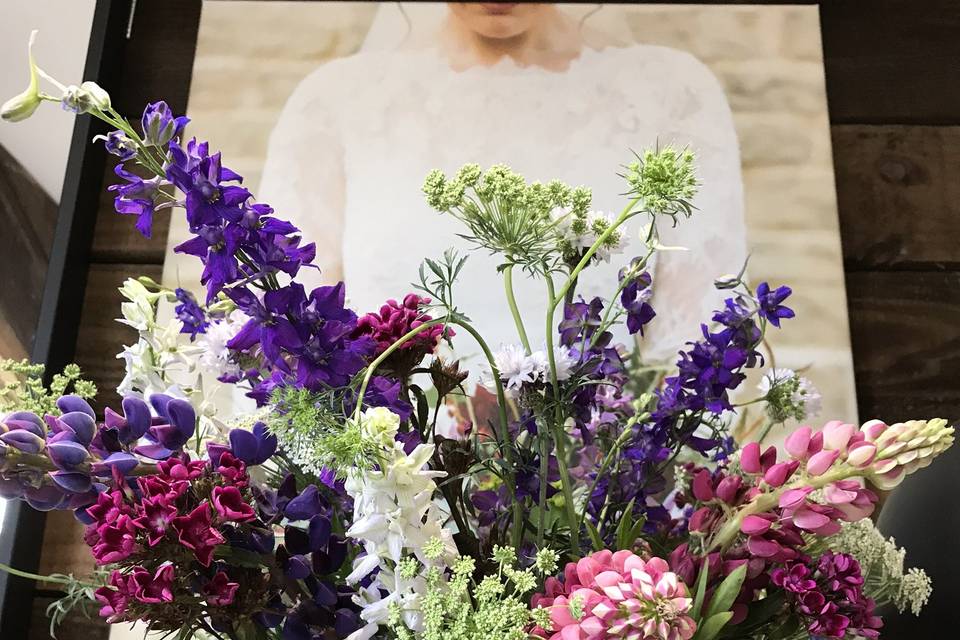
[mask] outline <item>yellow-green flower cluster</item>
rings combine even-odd
[[[96,386],[91,382],[81,378],[81,369],[75,364],[66,365],[62,373],[54,375],[48,388],[43,383],[44,366],[30,363],[27,359],[19,361],[4,359],[0,361],[0,415],[15,411],[28,411],[42,416],[46,414],[60,415],[55,401],[64,394],[72,393],[86,399],[91,399],[97,395]]]
[[[668,215],[674,218],[680,213],[689,218],[693,208],[690,202],[697,192],[698,184],[695,172],[694,155],[689,149],[678,150],[670,145],[654,150],[648,150],[637,156],[637,160],[627,165],[624,176],[630,188],[631,196],[642,199],[644,208],[652,213]]]
[[[424,624],[422,632],[413,633],[404,625],[399,605],[391,615],[388,624],[398,640],[527,640],[527,629],[533,624],[549,629],[549,611],[542,609],[530,610],[527,604],[527,595],[536,589],[544,576],[555,572],[559,562],[559,554],[546,548],[537,553],[532,567],[523,570],[516,567],[517,557],[514,548],[496,546],[493,551],[492,560],[497,566],[497,571],[489,573],[478,583],[473,580],[477,562],[471,557],[458,557],[446,571],[440,567],[429,567],[425,573],[426,589],[419,602]],[[417,561],[411,558],[410,573],[416,574],[419,567]],[[405,566],[406,559],[400,563],[401,571]],[[429,542],[423,549],[429,551]]]
[[[464,236],[479,247],[504,256],[508,262],[527,266],[538,265],[561,254],[563,241],[559,227],[561,223],[587,225],[587,214],[592,198],[590,190],[582,187],[573,188],[559,181],[527,183],[524,177],[504,165],[494,165],[485,171],[475,164],[467,164],[451,178],[438,170],[430,171],[422,187],[428,204],[439,212],[453,215],[467,227],[469,233]],[[567,219],[559,221],[550,213],[558,209],[565,210]]]

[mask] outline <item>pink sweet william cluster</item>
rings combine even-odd
[[[190,568],[198,563],[207,577],[199,586],[200,596],[208,606],[223,607],[232,604],[240,583],[212,563],[217,546],[225,544],[230,529],[257,518],[248,493],[248,476],[245,463],[226,450],[213,461],[174,456],[157,464],[157,474],[138,478],[131,484],[117,477],[113,487],[99,494],[96,502],[77,515],[87,524],[85,538],[97,563],[115,565],[107,586],[97,590],[96,597],[104,605],[100,613],[111,622],[138,619],[146,606],[175,602],[178,573],[193,577],[198,573]]]
[[[373,339],[377,345],[376,354],[382,353],[400,338],[410,331],[432,320],[431,316],[424,313],[419,309],[430,304],[431,299],[411,293],[404,297],[401,304],[392,299],[387,301],[378,312],[372,312],[358,319],[354,336],[367,336]],[[432,353],[441,338],[454,336],[453,330],[437,325],[425,330],[401,345],[399,350],[419,351],[421,356],[426,353]]]
[[[599,640],[609,638],[621,638],[635,640],[689,640],[696,631],[696,623],[688,614],[692,605],[687,588],[664,560],[655,557],[645,560],[632,552],[602,550],[566,566],[562,580],[550,577],[545,584],[545,592],[533,595],[531,606],[549,609],[552,627],[548,630],[538,627],[532,630],[533,636],[555,640]]]

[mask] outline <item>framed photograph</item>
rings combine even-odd
[[[191,120],[261,199],[294,221],[317,246],[315,283],[345,281],[348,298],[357,309],[374,309],[409,290],[423,255],[440,242],[463,248],[454,219],[432,212],[417,187],[434,167],[448,172],[465,163],[507,163],[533,180],[577,180],[593,190],[595,208],[610,212],[622,205],[620,173],[636,152],[668,144],[694,151],[701,185],[691,220],[681,220],[663,242],[678,249],[662,253],[652,271],[656,317],[638,348],[650,364],[669,362],[725,297],[712,287],[713,279],[745,269],[750,282],[792,283],[798,323],[770,339],[771,365],[801,372],[818,387],[832,389],[824,414],[857,417],[818,10],[817,5],[523,4],[207,1],[203,4],[189,98]],[[498,345],[513,336],[512,322],[498,313],[494,258],[474,252],[462,272],[460,305]],[[189,233],[179,219],[171,229],[165,279],[199,291],[199,271],[194,261],[171,252]],[[629,245],[577,286],[585,299],[611,294],[603,288],[631,258]],[[519,282],[520,311],[533,313],[543,305],[535,286]],[[491,403],[481,388],[472,407],[451,408],[453,419],[475,416]],[[762,416],[747,416],[744,435],[763,429]],[[746,397],[764,382],[753,379]],[[235,38],[256,30],[258,38]]]

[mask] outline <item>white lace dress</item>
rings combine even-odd
[[[464,163],[506,163],[532,180],[559,179],[593,188],[594,208],[618,213],[625,203],[623,181],[617,174],[634,151],[665,143],[691,147],[697,153],[701,186],[694,218],[665,233],[664,244],[687,246],[689,251],[663,252],[654,266],[654,306],[658,314],[642,343],[647,358],[667,358],[698,332],[698,325],[722,298],[711,287],[715,276],[740,269],[747,251],[738,143],[726,97],[714,76],[690,54],[663,47],[633,46],[584,51],[564,72],[518,66],[508,58],[493,66],[453,71],[435,49],[416,52],[365,52],[326,64],[304,79],[289,99],[272,134],[258,197],[299,226],[318,246],[318,263],[325,272],[316,282],[344,277],[350,302],[360,313],[377,309],[387,298],[400,298],[410,290],[423,257],[438,257],[449,245],[467,249],[458,221],[430,210],[419,189],[425,176],[434,167],[451,173]],[[493,347],[518,340],[505,303],[496,257],[473,251],[454,292],[456,305],[472,319]],[[577,290],[585,296],[609,296],[617,289],[616,272],[640,250],[639,219],[628,229],[632,242],[608,263],[591,269]],[[515,275],[518,301],[533,344],[544,340],[544,283],[525,279]],[[454,343],[460,356],[477,354],[465,335]]]

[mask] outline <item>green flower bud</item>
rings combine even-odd
[[[34,30],[30,36],[28,46],[28,56],[30,72],[30,80],[27,89],[5,102],[0,109],[0,118],[10,122],[18,122],[29,118],[43,101],[39,91],[38,70],[35,64],[32,52],[32,48],[38,31]]]

